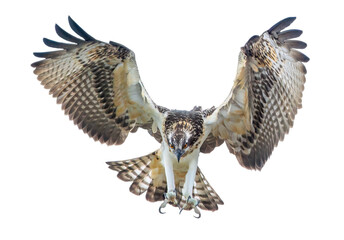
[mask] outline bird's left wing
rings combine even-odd
[[[293,125],[294,118],[301,105],[302,92],[304,88],[306,69],[303,63],[309,60],[307,56],[295,49],[305,49],[306,43],[296,40],[289,40],[301,35],[303,31],[294,29],[281,31],[293,22],[296,18],[286,18],[273,26],[260,36],[253,36],[240,51],[237,73],[233,87],[227,99],[206,118],[207,127],[211,129],[209,137],[205,142],[206,146],[201,146],[205,149],[212,144],[211,150],[224,140],[231,153],[235,154],[239,162],[243,167],[261,170],[274,148],[285,135]]]
[[[38,53],[33,53],[36,57],[46,58],[31,65],[35,68],[34,73],[38,75],[38,79],[45,88],[50,89],[50,94],[57,98],[57,102],[61,104],[64,111],[77,126],[94,139],[109,145],[123,143],[130,132],[136,131],[139,126],[149,130],[153,136],[157,131],[157,126],[161,125],[164,108],[156,105],[151,99],[145,89],[140,79],[135,59],[133,52],[124,46],[114,42],[106,43],[96,40],[82,29],[69,17],[69,23],[73,31],[84,39],[78,38],[66,32],[57,25],[55,26],[57,34],[70,43],[61,43],[46,39],[42,39],[47,46],[61,49],[57,51]]]

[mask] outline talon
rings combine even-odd
[[[175,190],[167,193],[164,193],[165,200],[163,202],[160,206],[159,208],[159,212],[160,214],[164,214],[167,212],[162,212],[161,209],[166,207],[169,202],[175,202],[176,200],[176,192]]]
[[[160,215],[161,214],[165,214],[167,212],[162,212],[161,209],[166,207],[166,206],[168,202],[168,201],[166,198],[163,203],[160,205],[159,210]]]
[[[196,205],[194,208],[195,213],[199,215],[197,216],[193,216],[198,219],[201,217],[201,213],[199,209],[198,209]],[[198,205],[198,204],[197,203],[197,205]]]
[[[196,207],[198,206],[200,201],[197,199],[195,199],[190,196],[187,199],[186,203],[184,205],[181,209],[179,213],[180,215],[181,213],[185,208],[189,206],[193,209],[194,209],[195,213],[199,215],[198,216],[194,216],[195,218],[199,218],[201,217],[201,213],[199,209]]]

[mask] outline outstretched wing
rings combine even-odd
[[[71,35],[56,25],[56,31],[59,36],[71,43],[62,43],[43,38],[44,43],[48,46],[61,49],[57,51],[38,53],[33,54],[46,59],[31,64],[35,68],[34,73],[38,75],[38,79],[45,88],[50,89],[50,94],[57,98],[57,102],[61,104],[64,111],[77,126],[94,139],[109,145],[116,144],[123,144],[129,132],[135,132],[139,126],[149,130],[152,135],[157,132],[157,126],[161,125],[162,120],[161,107],[156,105],[148,95],[140,79],[133,52],[124,46],[114,42],[106,43],[96,40],[82,29],[69,17],[69,24],[73,31],[83,39]]]
[[[290,39],[298,37],[302,34],[301,30],[282,30],[291,24],[296,18],[286,18],[273,26],[260,36],[253,36],[241,50],[239,57],[239,63],[234,85],[227,99],[207,118],[206,122],[211,129],[212,137],[224,140],[231,153],[235,154],[240,164],[249,169],[261,169],[278,143],[285,135],[293,125],[294,118],[301,105],[302,92],[304,88],[306,69],[302,62],[307,62],[309,58],[295,49],[305,49],[306,43]]]

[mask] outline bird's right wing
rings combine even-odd
[[[233,87],[227,99],[206,118],[206,124],[211,130],[210,136],[213,140],[206,139],[205,143],[214,143],[214,141],[225,141],[231,153],[235,154],[240,164],[249,169],[261,169],[271,154],[274,148],[285,135],[293,125],[294,118],[301,105],[302,92],[304,88],[306,69],[303,63],[310,59],[302,53],[296,50],[306,48],[306,43],[295,40],[290,40],[301,35],[303,31],[294,29],[281,31],[293,22],[296,18],[286,18],[273,26],[260,36],[253,36],[240,51],[237,73]]]
[[[138,127],[146,128],[158,141],[160,135],[157,127],[162,125],[163,113],[166,109],[155,104],[149,96],[141,82],[136,63],[134,53],[123,45],[114,42],[106,43],[96,40],[82,29],[69,17],[69,23],[73,31],[84,39],[78,38],[68,33],[56,25],[56,31],[58,35],[70,43],[61,43],[47,39],[43,39],[46,46],[61,49],[57,51],[38,53],[33,54],[38,57],[44,58],[43,60],[33,63],[34,73],[38,75],[38,79],[44,87],[50,90],[50,94],[57,98],[57,102],[61,104],[64,111],[77,126],[94,139],[109,145],[123,143],[130,132],[136,131]]]

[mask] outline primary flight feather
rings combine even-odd
[[[124,46],[114,42],[105,43],[97,40],[87,33],[69,17],[69,24],[78,37],[73,36],[56,25],[56,33],[69,43],[62,43],[43,38],[47,46],[59,49],[51,52],[34,53],[34,55],[44,59],[32,64],[41,84],[50,91],[65,112],[76,125],[95,140],[110,145],[118,145],[123,143],[130,132],[135,132],[139,128],[145,129],[162,145],[159,149],[145,156],[123,161],[108,162],[110,168],[118,172],[118,177],[125,181],[132,181],[130,191],[137,195],[145,193],[148,201],[162,201],[159,211],[168,204],[179,207],[180,211],[193,209],[200,216],[200,209],[215,211],[223,202],[205,178],[198,166],[199,153],[210,153],[215,148],[225,142],[230,152],[234,154],[242,166],[249,169],[261,169],[278,143],[292,127],[297,110],[301,108],[302,92],[304,88],[306,69],[303,63],[310,59],[298,50],[306,48],[306,43],[291,39],[301,36],[302,30],[284,30],[296,19],[292,16],[277,23],[260,36],[255,35],[240,49],[238,66],[233,87],[225,101],[220,106],[204,110],[197,106],[190,111],[172,110],[158,105],[150,98],[141,81],[133,52]]]

